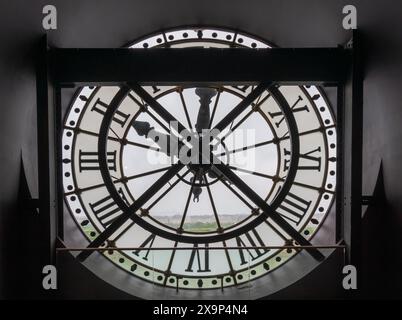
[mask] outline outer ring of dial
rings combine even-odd
[[[130,90],[128,86],[122,86],[113,98],[103,117],[99,132],[98,147],[98,156],[100,167],[100,171],[106,187],[111,197],[123,212],[123,214],[128,214],[129,208],[119,195],[108,172],[107,155],[107,150],[108,132],[115,112]],[[280,191],[270,206],[272,210],[276,210],[287,195],[296,176],[299,159],[299,143],[298,130],[295,118],[288,103],[276,86],[271,85],[268,90],[279,106],[282,110],[288,125],[292,151],[288,175]],[[204,236],[191,236],[180,234],[176,234],[160,229],[144,220],[135,213],[131,213],[130,217],[133,221],[146,230],[161,237],[174,241],[186,243],[209,243],[218,242],[233,238],[254,228],[267,219],[270,215],[264,212],[246,224],[238,228],[221,234]]]

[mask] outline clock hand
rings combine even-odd
[[[133,127],[136,131],[139,136],[143,136],[148,137],[148,133],[155,128],[150,126],[149,122],[141,121],[139,121],[135,120],[137,121],[133,121],[132,125]]]
[[[200,100],[199,98],[200,105],[199,110],[197,117],[197,121],[195,125],[196,131],[199,133],[201,133],[203,129],[208,129],[210,120],[210,106],[211,100],[217,93],[215,89],[207,88],[196,88],[195,93],[199,96]]]
[[[140,121],[134,120],[132,126],[135,130],[139,136],[145,136],[145,138],[149,138],[153,140],[159,146],[160,150],[166,154],[166,155],[170,156],[170,149],[168,141],[169,141],[169,135],[164,134],[156,131],[148,122],[144,121]],[[193,196],[194,194],[193,202],[199,202],[199,197],[202,192],[202,188],[199,186],[193,186],[192,190]],[[189,180],[193,183],[198,181],[199,179],[201,183],[201,178],[199,172],[194,172],[194,176]],[[179,148],[183,146],[183,144],[179,142]],[[164,137],[163,139],[160,139],[160,135]],[[189,169],[191,167],[187,166]]]
[[[204,172],[203,169],[199,169],[198,171],[194,173],[194,178],[193,176],[190,180],[193,185],[192,190],[193,196],[194,194],[193,202],[199,202],[199,196],[200,196],[202,192],[202,188],[200,186],[196,186],[194,185],[197,181],[198,180],[201,184],[203,181],[203,176]]]
[[[132,126],[135,130],[139,136],[145,136],[145,138],[149,138],[153,141],[159,146],[160,150],[168,156],[170,156],[170,146],[169,142],[170,136],[166,134],[157,131],[148,123],[150,122],[142,121],[138,121],[136,120],[132,122]]]
[[[193,198],[193,202],[199,202],[199,197],[202,192],[202,188],[199,186],[193,186],[192,191],[194,197]],[[196,183],[197,179],[196,174],[190,180],[191,183]]]
[[[139,84],[135,83],[129,83],[130,88],[149,105],[149,107],[153,109],[156,113],[170,125],[174,122],[178,124],[177,125],[178,132],[181,132],[187,129],[171,114],[154,98],[142,88]]]
[[[217,93],[215,89],[207,88],[196,88],[195,92],[199,99],[200,104],[196,122],[195,127],[198,134],[201,134],[204,129],[209,129],[210,115],[210,106],[211,100]],[[202,192],[202,188],[199,186],[195,186],[192,188],[193,198],[193,202],[199,202],[199,197]],[[202,183],[202,175],[200,175],[200,170],[195,173],[193,178],[191,178],[191,182],[197,182],[198,179]]]

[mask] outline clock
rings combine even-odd
[[[210,85],[144,86],[129,84],[123,86],[81,87],[65,116],[62,138],[62,167],[65,208],[76,223],[70,227],[83,233],[82,247],[90,243],[109,248],[96,254],[97,263],[91,265],[91,269],[105,279],[114,273],[133,282],[130,292],[139,297],[149,298],[155,296],[167,298],[182,297],[238,297],[235,292],[272,278],[276,269],[292,273],[291,261],[301,255],[311,255],[310,259],[318,261],[325,257],[317,250],[300,250],[297,246],[308,245],[320,229],[334,202],[336,186],[336,124],[333,112],[323,92],[316,86],[280,86],[270,83],[263,83],[256,86],[246,84],[235,86]],[[193,47],[216,48],[271,48],[269,43],[250,35],[236,31],[212,28],[185,28],[155,33],[131,44],[132,49],[159,47],[182,48]],[[209,151],[198,152],[186,162],[181,155],[186,155],[200,145],[207,146]],[[260,290],[257,297],[267,293]],[[144,288],[152,288],[150,293]]]

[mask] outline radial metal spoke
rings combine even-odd
[[[147,209],[148,211],[153,207],[168,193],[178,184],[181,180],[182,179],[191,171],[189,170],[188,170],[180,177],[182,178],[179,178],[172,184],[153,202],[149,205]]]
[[[265,174],[254,171],[249,170],[240,168],[233,166],[228,166],[230,169],[242,172],[253,175],[263,177],[269,179],[274,180],[277,178],[274,176]]]
[[[234,194],[250,209],[253,210],[254,208],[246,199],[232,187],[231,186],[231,185],[224,180],[222,179],[219,180]]]
[[[249,209],[254,210],[256,209],[235,190],[228,184],[224,180],[220,180],[223,184],[237,196]],[[265,220],[265,223],[273,229],[283,240],[287,241],[288,239],[275,227],[267,220]],[[225,245],[226,247],[226,244]]]
[[[289,139],[290,137],[286,131],[285,135],[279,138],[275,138],[255,144],[226,151],[224,151],[216,156],[221,157],[219,156],[224,156],[228,154],[232,154],[240,152],[250,150],[248,149],[258,148],[267,145],[272,144],[276,144],[279,142]],[[302,136],[310,134],[327,130],[335,127],[335,125],[329,125],[331,126],[322,127],[302,132],[299,133],[298,136]]]
[[[113,133],[120,143],[122,143],[122,140],[118,135],[113,129],[114,128],[110,127],[109,130]]]
[[[99,135],[99,133],[97,133],[80,128],[71,127],[66,125],[65,124],[64,128],[70,130],[74,131],[78,133],[81,133],[86,134],[92,136],[98,137]],[[110,140],[119,142],[120,140],[120,139],[115,137],[109,136],[108,135],[108,140]]]
[[[178,230],[180,233],[183,229],[183,226],[186,218],[189,206],[192,194],[194,186],[196,181],[195,176],[194,178],[191,185],[188,196],[187,198],[185,207],[183,213],[180,225]]]
[[[228,184],[224,180],[220,180],[223,184],[237,196],[250,210],[255,210],[255,208],[246,200],[234,189]],[[265,220],[265,223],[273,229],[282,239],[287,240],[287,238],[276,228],[267,220]]]
[[[144,172],[140,174],[125,177],[119,178],[114,178],[113,183],[125,182],[125,181],[134,179],[154,174],[159,172],[166,171],[171,167],[169,166],[170,167],[166,167],[150,171]],[[98,184],[79,189],[78,191],[81,193],[87,191],[105,186],[105,184],[103,183],[99,183],[101,184]],[[66,192],[65,195],[67,196],[72,194],[77,193],[77,190],[72,190],[74,191]]]
[[[153,196],[174,176],[183,168],[183,164],[179,163],[178,164],[172,165],[170,169],[166,172],[150,187],[132,204],[125,209],[121,215],[102,232],[98,236],[98,237],[89,244],[87,248],[95,248],[100,246],[129,219],[133,217],[140,208]],[[90,255],[91,251],[83,251],[77,256],[80,261],[83,261]]]
[[[79,190],[74,190],[67,192],[64,193],[65,196],[68,196],[72,194],[80,193],[91,190],[103,187],[106,184],[102,183],[99,183],[101,184],[98,184],[90,186],[83,188],[77,189]]]
[[[187,106],[182,92],[182,91],[181,87],[178,92],[182,103],[183,109],[185,113],[186,118],[189,128],[192,129],[192,127],[191,120],[189,115]]]
[[[229,131],[226,133],[224,137],[219,140],[222,142],[227,138],[242,124],[258,109],[260,105],[268,99],[271,95],[269,93],[260,103],[259,99],[260,100],[262,92],[261,92],[259,96],[255,105],[251,102],[248,104],[253,106],[253,108],[239,121],[234,125],[233,126],[234,122],[235,119],[233,119],[230,125]],[[258,87],[252,91],[246,98],[247,99]],[[248,105],[243,109],[244,111],[248,106]],[[239,115],[241,114],[240,112]]]
[[[172,249],[172,254],[171,254],[167,268],[164,273],[167,275],[171,273],[170,272],[173,262],[175,255],[177,250],[176,250],[178,243],[177,241],[176,241],[173,248]],[[168,278],[166,275],[165,277],[163,285],[166,285]]]
[[[157,118],[151,111],[147,110],[145,112],[157,123],[164,129],[166,133],[170,134],[171,133],[170,129]]]
[[[265,220],[265,222],[275,233],[279,235],[279,237],[286,241],[289,239],[281,232],[274,225],[267,220],[269,219]]]
[[[180,183],[180,179],[178,179],[171,185],[170,185],[168,189],[146,209],[148,211],[155,205],[171,190],[176,186],[179,181]],[[112,241],[116,241],[130,229],[135,223],[133,222],[131,222],[124,230],[114,237]],[[183,175],[182,177],[184,177],[189,171],[188,169]],[[167,170],[169,167],[167,168],[163,168],[163,170]],[[161,170],[160,168],[159,171]],[[156,171],[158,170],[153,170]]]
[[[221,120],[219,122],[215,127],[215,129],[219,130],[221,132],[228,126],[257,98],[273,83],[269,82],[267,83],[262,83],[255,88],[252,92],[235,107]]]
[[[204,178],[206,185],[207,191],[210,201],[213,211],[216,221],[219,230],[221,230],[222,229],[219,218],[216,208],[216,206],[211,192],[210,187],[208,184],[208,180],[206,174],[204,174]]]
[[[218,90],[217,97],[216,97],[214,105],[211,116],[208,128],[210,129],[215,116],[215,115],[219,101],[221,94],[221,90]]]
[[[231,273],[234,274],[235,274],[235,270],[234,270],[233,266],[228,249],[226,249],[227,245],[226,246],[226,241],[224,241],[222,242],[224,247],[225,247],[225,251],[224,249],[225,254],[230,270]],[[236,283],[237,285],[237,281],[236,277],[233,277],[235,285]]]
[[[315,190],[319,192],[323,192],[333,194],[336,192],[323,188],[325,187],[318,187],[302,183],[295,181],[294,180],[293,184],[302,187],[307,188],[313,190]],[[282,177],[280,180],[284,180]]]
[[[130,222],[128,226],[126,227],[114,237],[111,241],[115,242],[119,239],[130,229],[131,229],[132,226],[136,224],[134,222]]]
[[[124,139],[122,139],[115,137],[108,136],[108,140],[119,142],[123,144],[133,145],[134,146],[159,152],[162,152],[159,148],[135,142],[130,140]],[[81,129],[79,129],[79,133],[83,133],[91,136],[95,136],[98,137],[99,135],[100,134],[89,131]],[[75,128],[71,128],[67,126],[64,127],[67,129],[75,130]]]
[[[274,143],[279,140],[277,139],[273,139],[252,145],[239,148],[226,151],[223,152],[216,156],[224,156],[229,154],[233,154],[238,152],[245,151],[251,149],[256,148],[270,144]]]
[[[291,237],[300,245],[311,246],[311,243],[307,240],[296,230],[269,205],[265,201],[229,168],[225,165],[221,164],[216,164],[215,167],[239,189],[244,194],[258,207],[279,226]],[[321,252],[316,249],[311,248],[307,250],[315,259],[323,261],[324,257]]]
[[[301,136],[307,135],[318,132],[323,132],[328,129],[335,128],[335,125],[331,125],[327,126],[324,126],[309,130],[303,132],[299,132],[298,134],[299,138]],[[290,138],[288,130],[285,134],[282,135],[282,137],[276,139],[277,141],[281,141],[286,140]]]
[[[285,181],[287,177],[281,177],[273,176],[245,169],[240,168],[233,166],[228,166],[230,169],[258,176],[266,178],[272,180]],[[328,190],[322,187],[318,187],[294,181],[293,180],[293,184],[301,187],[308,188],[313,190],[322,191],[329,193],[334,193],[334,191]]]
[[[125,143],[129,145],[135,146],[141,148],[151,150],[165,154],[160,148],[146,145],[144,144],[138,143],[130,140],[126,140]]]
[[[114,182],[117,182],[131,180],[139,178],[150,175],[165,171],[166,171],[172,166],[167,166],[169,167],[166,167],[149,171],[144,172],[139,174],[129,176],[121,178]]]
[[[153,113],[148,110],[147,105],[146,103],[138,101],[130,92],[128,95],[140,108],[140,109],[146,113],[157,123],[168,133],[170,133],[170,132],[169,128],[158,119]]]
[[[180,132],[186,129],[180,122],[167,111],[164,107],[139,85],[136,83],[130,83],[129,85],[132,90],[140,97],[163,119],[170,125],[172,122],[176,122],[178,125],[178,131]]]
[[[221,140],[221,142],[222,142],[230,135],[253,114],[256,109],[253,107],[244,117],[233,126],[234,122],[234,120],[232,123],[230,127],[230,129],[227,133]],[[258,108],[262,102],[264,102],[270,95],[266,96],[260,104],[260,100],[261,96],[259,96],[257,101],[255,105],[255,108]],[[254,105],[252,104],[251,104],[252,106]]]
[[[242,124],[254,113],[254,110],[250,110],[249,112],[234,125],[233,121],[232,123],[229,130],[225,135],[222,139],[221,137],[221,142],[222,142],[231,134]]]

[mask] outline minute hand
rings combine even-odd
[[[149,138],[155,143],[159,146],[160,151],[164,153],[168,156],[172,155],[171,154],[169,139],[170,141],[170,135],[164,134],[155,130],[154,127],[151,127],[150,123],[145,121],[140,121],[137,120],[133,121],[132,126],[135,130],[139,136],[145,136],[145,138]],[[181,145],[183,144],[179,143],[179,147],[183,146]]]
[[[203,129],[208,129],[210,120],[210,107],[211,99],[217,94],[216,90],[209,88],[196,88],[195,93],[199,96],[200,100],[199,98],[200,105],[199,110],[197,117],[197,121],[195,125],[196,131],[201,134]]]

